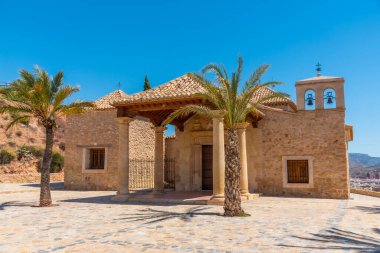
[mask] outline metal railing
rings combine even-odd
[[[164,174],[164,188],[167,189],[175,189],[175,160],[173,159],[167,158],[165,159]]]
[[[153,189],[154,187],[154,160],[144,159],[131,159],[129,163],[129,188],[132,189]]]

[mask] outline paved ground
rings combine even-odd
[[[28,186],[10,186],[13,190],[0,184],[0,252],[137,252],[141,251],[150,252],[245,252],[249,251],[266,252],[314,252],[349,251],[380,252],[380,199],[376,198],[352,194],[352,199],[345,200],[263,197],[244,204],[244,209],[253,216],[246,218],[228,218],[221,216],[222,207],[212,206],[118,204],[109,201],[114,192],[81,192],[57,190],[53,192],[53,197],[58,206],[47,208],[31,207],[38,198],[38,190],[24,191],[29,187],[36,190],[36,185]]]

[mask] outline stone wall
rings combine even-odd
[[[212,145],[212,120],[203,119],[198,116],[194,116],[185,123],[184,131],[176,130],[176,136],[174,140],[170,140],[167,145],[166,156],[175,158],[175,187],[176,191],[200,191],[202,186],[201,173],[201,157],[202,145]]]
[[[351,193],[359,194],[369,196],[376,197],[380,198],[380,192],[373,191],[361,189],[351,189]]]
[[[269,195],[281,195],[304,196],[331,198],[348,198],[349,194],[349,180],[348,167],[347,144],[345,139],[344,120],[345,115],[344,111],[336,109],[331,109],[327,110],[299,111],[296,113],[281,112],[273,110],[265,110],[265,118],[259,122],[257,129],[250,127],[247,131],[247,139],[248,169],[250,190],[256,192],[263,193]],[[314,158],[313,162],[314,186],[311,188],[283,188],[283,167],[282,156],[310,156]]]
[[[118,150],[118,127],[115,121],[116,115],[116,110],[102,111],[97,111],[93,110],[81,115],[72,115],[67,117],[65,137],[65,143],[66,147],[65,154],[65,188],[79,190],[117,190]],[[138,120],[134,120],[130,126],[130,159],[153,159],[154,155],[154,132],[151,128],[153,124]],[[103,171],[82,170],[83,154],[83,148],[107,146],[107,168]]]
[[[349,194],[347,145],[345,140],[344,111],[333,109],[328,110],[302,111],[294,113],[277,110],[265,110],[265,118],[259,122],[257,129],[251,125],[246,129],[249,187],[251,192],[262,193],[268,195],[303,196],[329,198],[348,198]],[[176,139],[168,139],[166,145],[166,157],[176,157],[176,191],[201,191],[201,151],[202,145],[212,145],[212,121],[198,117],[193,117],[186,124],[183,132],[176,130]],[[309,188],[301,187],[294,188],[290,187],[284,187],[283,164],[283,156],[307,156],[313,158],[313,187]]]

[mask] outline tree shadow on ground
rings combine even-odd
[[[379,237],[375,237],[356,233],[339,229],[333,228],[325,231],[324,233],[312,234],[311,233],[312,237],[308,237],[292,236],[295,238],[313,243],[318,243],[320,246],[313,244],[301,246],[281,244],[277,246],[311,249],[326,250],[355,250],[359,252],[380,252],[380,233],[380,229],[376,228],[373,229],[374,233],[379,235]],[[326,245],[326,243],[330,243],[330,245]]]
[[[14,201],[10,201],[2,203],[0,205],[0,211],[3,210],[5,210],[6,207],[22,207],[20,206],[25,207],[25,206],[32,207],[33,205],[33,203],[24,202]]]
[[[64,182],[51,182],[50,185],[51,189],[54,190],[63,189],[64,187]],[[40,183],[26,183],[28,184],[24,184],[21,186],[33,187],[38,188],[40,187]]]
[[[116,220],[140,221],[147,221],[143,224],[151,224],[177,218],[186,222],[190,222],[193,217],[198,216],[223,216],[219,213],[215,212],[204,212],[211,207],[199,206],[195,206],[197,207],[192,207],[187,210],[188,211],[182,212],[167,211],[161,210],[157,210],[150,208],[140,210],[141,213],[136,214],[132,214],[132,216],[123,218],[115,219]]]
[[[164,202],[137,202],[139,201],[133,202],[134,201],[128,202],[124,202],[112,201],[112,197],[115,197],[115,194],[111,195],[98,196],[81,198],[71,199],[60,200],[56,202],[66,202],[79,203],[100,204],[124,205],[131,205],[150,206],[172,206],[183,205],[183,204]]]
[[[366,212],[370,214],[380,214],[380,206],[374,206],[370,207],[366,206],[357,206],[352,208],[355,209],[365,212]]]

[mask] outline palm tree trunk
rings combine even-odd
[[[46,137],[45,150],[42,163],[41,174],[41,179],[40,200],[40,206],[43,207],[47,206],[51,206],[52,202],[50,190],[50,168],[52,160],[52,153],[54,137],[54,133],[53,126],[45,126],[46,133]]]
[[[243,209],[241,207],[240,184],[240,155],[238,141],[239,141],[238,137],[237,130],[233,128],[227,130],[227,140],[225,154],[225,197],[224,206],[225,216],[235,216],[244,213]]]

